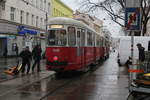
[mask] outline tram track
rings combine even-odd
[[[61,82],[62,84],[56,87],[47,93],[46,95],[39,99],[40,100],[47,100],[47,97],[52,95],[59,91],[68,86],[72,83],[79,81],[82,82],[82,78],[83,80],[86,76],[87,77],[92,73],[99,67],[95,66],[94,70],[93,68],[92,71],[89,71],[83,74],[80,73],[79,75],[75,75],[74,77],[70,78],[69,77],[66,81],[65,78],[61,80]],[[56,77],[56,80],[54,80],[59,82],[59,78],[58,81]],[[99,66],[99,65],[98,64],[98,66]],[[51,80],[51,82],[52,82],[52,81]],[[56,84],[57,84],[57,83],[56,82]]]
[[[70,84],[75,80],[73,79],[68,81],[67,81],[54,89],[48,92],[46,95],[39,99],[40,100],[46,100],[46,96],[47,97],[53,94],[54,93],[55,93],[60,90],[66,86]]]

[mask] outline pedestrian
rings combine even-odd
[[[34,61],[32,68],[32,72],[34,72],[34,69],[37,64],[37,72],[40,72],[40,65],[41,55],[42,51],[40,45],[37,45],[33,48],[32,53],[32,54]]]
[[[18,47],[17,43],[15,48],[16,56],[18,56]]]
[[[142,62],[145,60],[145,48],[141,46],[143,45],[139,43],[136,45],[139,51],[139,61]]]
[[[5,46],[3,55],[6,59],[7,57],[7,52],[8,54],[7,46]]]
[[[127,67],[128,68],[130,67],[128,66],[132,64],[132,59],[129,55],[128,59],[125,64]]]
[[[23,75],[24,74],[26,67],[25,69],[26,64],[28,66],[27,69],[27,75],[29,73],[30,69],[30,63],[32,59],[32,53],[30,51],[28,45],[27,47],[23,49],[23,50],[20,54],[21,59],[22,57],[22,65],[21,70]]]

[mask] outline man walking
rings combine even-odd
[[[40,45],[36,45],[32,51],[32,55],[34,60],[34,63],[32,67],[32,72],[34,72],[34,69],[37,64],[37,72],[40,72],[40,67],[41,53],[42,51]]]
[[[145,49],[146,48],[142,47],[143,46],[139,43],[138,42],[137,47],[139,51],[139,61],[142,62],[145,60],[145,51],[144,53]]]
[[[23,75],[25,71],[25,66],[28,65],[27,70],[27,75],[29,73],[30,69],[30,63],[32,58],[32,54],[29,50],[29,49],[28,45],[20,54],[20,56],[22,59],[22,67],[21,70]]]

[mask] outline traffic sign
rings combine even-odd
[[[141,27],[140,26],[141,23],[140,20],[141,22],[140,17],[140,8],[126,8],[125,13],[125,26],[127,30],[140,30]]]

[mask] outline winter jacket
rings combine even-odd
[[[144,61],[145,59],[145,51],[144,53],[145,49],[144,47],[140,47],[139,50],[139,61]]]
[[[42,51],[41,48],[37,47],[35,47],[32,51],[32,55],[34,60],[40,60],[41,59],[41,55]]]
[[[31,61],[32,57],[32,53],[30,51],[26,50],[22,51],[20,54],[21,59],[22,57],[23,62],[27,62]]]

